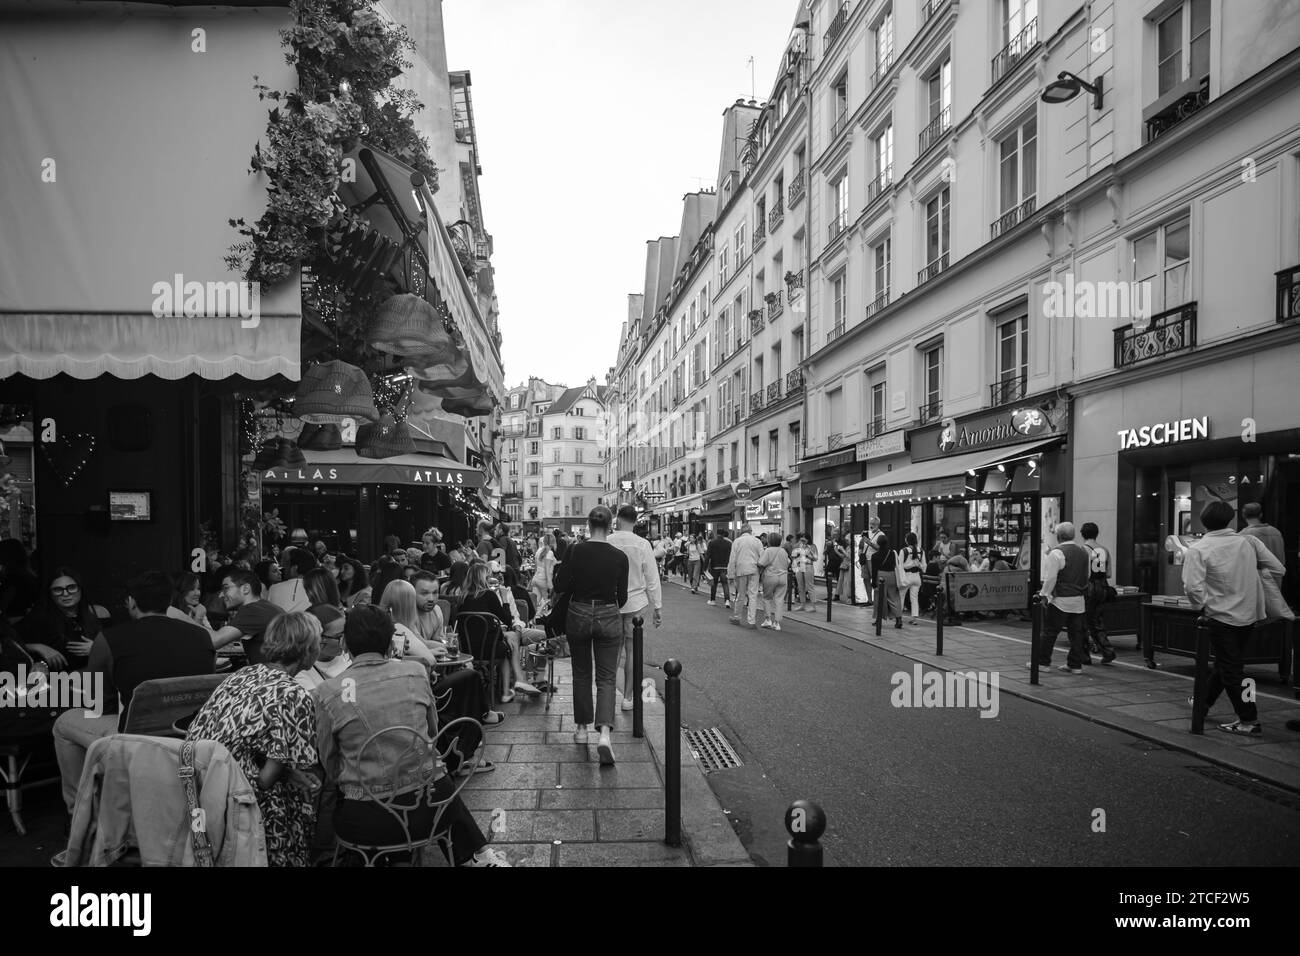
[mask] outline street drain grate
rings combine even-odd
[[[707,774],[714,771],[741,767],[743,763],[725,737],[717,727],[704,730],[685,730],[686,741],[693,754],[700,763]]]
[[[1210,779],[1249,793],[1254,796],[1273,802],[1292,810],[1300,810],[1300,797],[1274,786],[1257,781],[1240,774],[1215,766],[1191,765],[1187,769]]]

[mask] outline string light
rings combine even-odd
[[[69,488],[73,482],[88,462],[95,449],[96,440],[93,435],[86,433],[77,433],[67,436],[67,446],[71,449],[72,441],[79,439],[87,439],[88,447],[80,462],[76,464],[68,476],[61,473],[57,464],[53,459],[49,450],[49,444],[58,444],[66,439],[59,439],[52,443],[41,442],[40,448],[50,468],[62,482],[65,488]]]

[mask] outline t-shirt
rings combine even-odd
[[[1108,579],[1110,575],[1110,559],[1106,549],[1098,545],[1091,545],[1085,544],[1084,546],[1089,556],[1089,578]]]
[[[242,642],[249,664],[263,663],[261,650],[264,633],[270,622],[282,613],[283,609],[268,601],[260,599],[237,608],[231,615],[227,625],[239,628],[243,636]]]
[[[95,639],[90,656],[90,670],[104,675],[104,713],[120,713],[119,732],[125,725],[126,713],[136,688],[142,681],[213,673],[214,651],[210,635],[205,629],[167,616],[154,614],[145,616],[106,631]]]
[[[278,582],[272,585],[264,600],[285,611],[307,611],[312,603],[301,578],[296,578],[291,580]]]
[[[622,607],[628,603],[629,562],[625,553],[615,546],[603,541],[588,541],[574,546],[556,574],[557,590],[570,592],[571,602],[606,601]]]

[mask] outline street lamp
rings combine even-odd
[[[1058,75],[1058,79],[1049,83],[1042,93],[1040,98],[1044,103],[1061,103],[1070,101],[1082,90],[1092,94],[1094,98],[1094,109],[1102,110],[1102,78],[1098,77],[1095,84],[1091,84],[1074,74],[1063,70]]]

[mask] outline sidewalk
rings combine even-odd
[[[531,699],[519,694],[511,704],[495,705],[507,714],[504,723],[485,728],[486,757],[496,763],[496,770],[474,776],[461,795],[483,830],[515,866],[676,866],[753,865],[684,741],[681,758],[683,847],[672,849],[663,843],[665,827],[663,770],[664,706],[661,700],[645,703],[645,739],[632,737],[632,711],[617,711],[612,739],[617,765],[605,768],[598,766],[595,732],[586,746],[573,743],[573,698],[570,660],[556,661],[557,692],[547,710],[545,697]]]
[[[1247,666],[1246,675],[1257,680],[1257,701],[1264,732],[1260,737],[1233,736],[1219,731],[1217,725],[1235,718],[1226,695],[1222,695],[1206,719],[1204,736],[1190,734],[1191,710],[1185,701],[1193,692],[1194,660],[1158,654],[1159,670],[1145,667],[1134,635],[1112,638],[1120,657],[1113,665],[1085,667],[1082,677],[1057,672],[1054,665],[1064,663],[1066,642],[1064,633],[1057,642],[1052,669],[1040,670],[1040,684],[1029,684],[1030,628],[1028,623],[993,621],[969,622],[962,626],[944,626],[944,656],[935,655],[935,623],[928,619],[896,629],[892,620],[885,621],[879,638],[875,637],[873,608],[834,603],[831,624],[826,623],[826,603],[822,595],[814,612],[790,611],[786,618],[874,646],[943,670],[978,670],[998,672],[1001,692],[1046,705],[1096,723],[1138,736],[1288,789],[1300,791],[1300,733],[1285,729],[1286,720],[1300,718],[1300,706],[1289,685],[1280,681],[1275,667]]]

